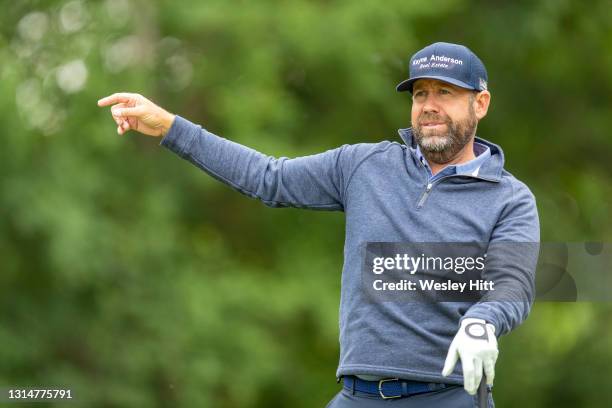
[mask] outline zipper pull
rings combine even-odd
[[[432,188],[433,184],[434,183],[428,183],[426,187],[426,189],[420,199],[417,205],[417,208],[421,208],[426,200]]]

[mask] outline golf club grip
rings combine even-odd
[[[481,408],[488,408],[488,392],[487,388],[486,379],[484,375],[483,376],[480,383],[480,384],[478,388],[478,407]]]

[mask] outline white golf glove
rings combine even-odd
[[[443,376],[447,376],[452,373],[459,357],[461,358],[464,380],[464,388],[470,395],[475,395],[481,381],[483,373],[483,369],[486,376],[486,381],[488,385],[493,385],[495,363],[498,356],[498,349],[497,340],[495,334],[495,327],[481,319],[473,318],[465,318],[461,323],[460,327],[449,348],[442,374]]]

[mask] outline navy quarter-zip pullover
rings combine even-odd
[[[403,378],[413,380],[463,384],[460,364],[449,377],[442,377],[441,372],[447,351],[463,317],[481,318],[494,325],[498,336],[507,333],[522,323],[528,314],[534,297],[534,272],[533,268],[499,267],[487,271],[499,285],[510,285],[515,296],[512,302],[451,302],[423,303],[367,302],[361,285],[362,249],[366,242],[504,242],[539,243],[539,224],[535,199],[529,188],[504,169],[504,154],[499,146],[480,138],[474,140],[490,150],[474,174],[448,174],[429,183],[429,172],[416,155],[416,144],[410,129],[399,130],[403,143],[387,141],[346,145],[318,154],[290,159],[285,157],[275,158],[215,135],[178,115],[161,144],[217,179],[246,195],[260,200],[269,207],[291,207],[343,211],[346,218],[346,227],[340,310],[340,358],[336,376],[353,374]]]

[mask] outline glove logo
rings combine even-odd
[[[475,322],[469,324],[465,327],[465,331],[468,336],[472,338],[477,339],[488,340],[488,337],[485,324]]]

